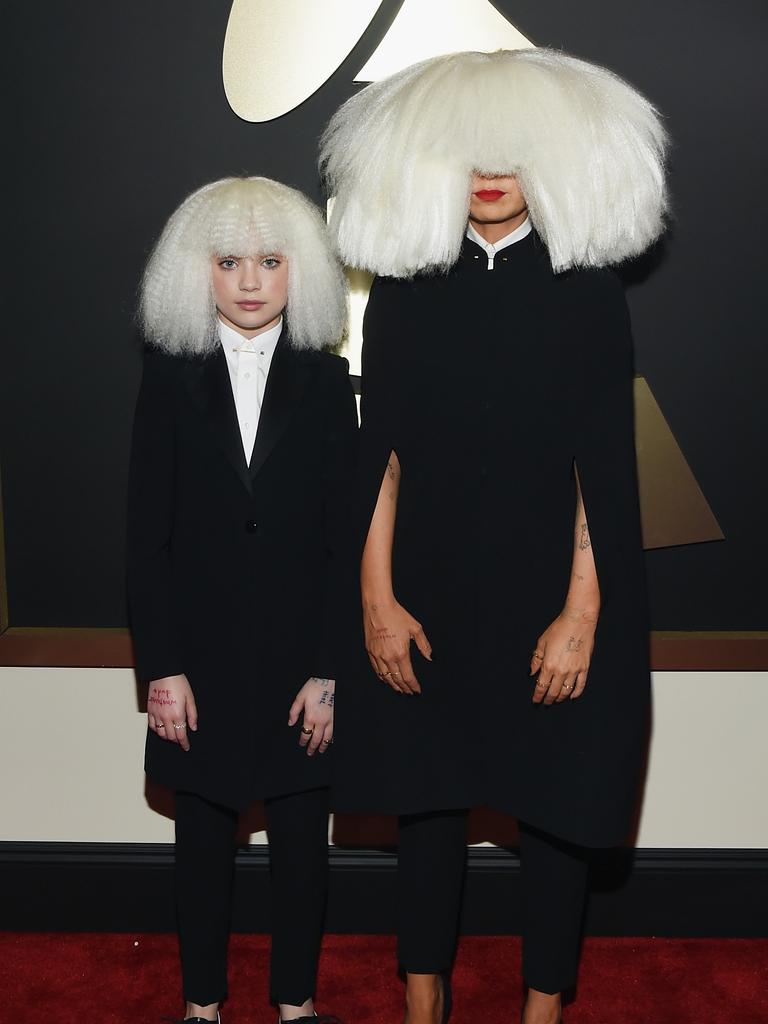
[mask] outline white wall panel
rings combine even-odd
[[[148,806],[142,769],[145,717],[138,712],[133,671],[114,669],[0,668],[0,840],[95,842],[170,842],[173,837],[172,821],[163,812],[163,801],[154,800],[161,813]],[[768,673],[656,673],[654,680],[654,727],[638,846],[677,848],[768,848],[768,763],[765,734],[768,717]],[[263,841],[263,833],[254,833],[252,841]]]

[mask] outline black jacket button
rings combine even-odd
[[[255,534],[258,530],[258,524],[256,521],[248,520],[245,524],[245,531],[250,534]]]

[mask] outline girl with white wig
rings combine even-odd
[[[148,263],[141,291],[140,315],[149,344],[135,416],[128,502],[128,585],[137,674],[148,686],[147,775],[175,792],[177,914],[187,1021],[216,1021],[227,992],[227,952],[238,811],[263,798],[270,845],[273,931],[270,988],[282,1020],[317,1022],[313,1000],[326,891],[329,769],[338,645],[335,634],[349,532],[346,525],[357,435],[356,409],[345,360],[322,350],[340,339],[346,309],[343,276],[332,252],[321,215],[302,194],[265,178],[227,179],[206,186],[189,196],[170,219]]]
[[[559,1024],[563,993],[575,984],[589,848],[621,844],[630,832],[642,769],[649,705],[647,626],[633,433],[631,337],[623,290],[608,265],[641,253],[663,230],[665,133],[651,104],[611,72],[550,50],[528,50],[456,54],[423,62],[362,90],[334,115],[323,138],[321,160],[336,200],[331,222],[343,260],[376,274],[364,323],[359,532],[363,621],[357,649],[340,680],[342,715],[334,804],[339,810],[399,814],[400,908],[399,957],[407,978],[408,1024],[437,1024],[451,1009],[447,981],[454,951],[465,858],[467,808],[485,804],[516,816],[520,827],[525,1024]]]

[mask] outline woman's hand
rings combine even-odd
[[[534,703],[550,704],[580,697],[585,688],[593,649],[597,617],[582,610],[576,610],[566,607],[539,638],[531,659],[530,670],[531,677],[538,672],[538,677],[532,699]]]
[[[177,743],[187,752],[190,747],[187,730],[196,731],[198,722],[195,702],[192,690],[186,676],[182,674],[154,680],[150,682],[147,702],[148,722],[149,728],[162,738],[170,742]]]
[[[307,748],[307,756],[313,756],[318,750],[321,754],[327,751],[333,739],[335,688],[335,681],[330,679],[311,677],[299,691],[289,711],[289,726],[294,726],[303,714],[303,723],[299,740],[300,745]]]
[[[396,692],[408,694],[420,693],[421,689],[412,667],[410,652],[410,644],[413,639],[420,653],[428,660],[432,661],[432,649],[420,623],[394,599],[384,603],[370,603],[365,606],[364,619],[366,647],[372,667],[382,681],[388,683]]]

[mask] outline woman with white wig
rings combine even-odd
[[[141,320],[149,343],[134,424],[128,507],[128,571],[130,612],[138,676],[148,684],[148,730],[145,765],[148,777],[174,790],[176,811],[176,894],[186,1020],[215,1021],[227,992],[227,951],[238,813],[259,797],[264,800],[271,861],[273,930],[270,988],[282,1020],[317,1021],[313,1000],[326,891],[329,769],[338,645],[335,635],[340,587],[345,576],[346,525],[357,435],[356,409],[345,360],[322,350],[342,337],[346,306],[343,279],[319,212],[297,191],[265,178],[230,178],[205,186],[188,197],[170,219],[149,260],[141,290]]]
[[[332,224],[343,260],[376,273],[364,324],[360,539],[363,626],[357,659],[344,669],[334,803],[338,809],[400,815],[400,962],[406,973],[409,1024],[434,1024],[449,1013],[447,979],[454,951],[465,857],[467,808],[484,803],[518,817],[522,868],[525,1024],[555,1024],[562,1019],[562,994],[575,983],[589,849],[622,843],[630,832],[641,773],[649,710],[647,624],[633,434],[631,337],[623,291],[609,265],[639,254],[661,233],[665,208],[664,133],[653,106],[613,73],[550,50],[461,53],[425,61],[362,90],[337,111],[324,136],[321,159],[335,203]]]

